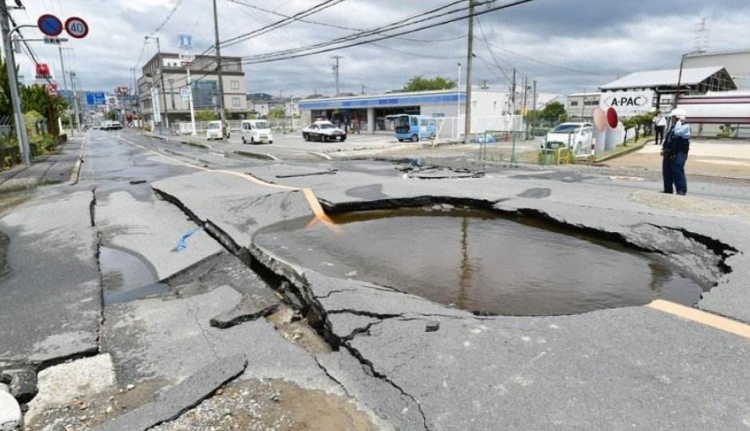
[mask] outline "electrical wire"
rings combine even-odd
[[[154,31],[149,34],[149,36],[153,36],[154,35],[163,29],[166,24],[170,21],[173,16],[182,4],[183,0],[177,0],[177,1],[174,6],[163,21],[157,27]]]
[[[322,22],[306,19],[299,19],[298,21],[304,23],[343,30],[362,32],[370,30],[367,29],[357,28]],[[275,11],[267,9],[254,5],[246,3],[240,0],[226,0],[226,1],[262,12],[286,18],[291,17],[288,15],[282,14]],[[467,37],[464,35],[461,36],[441,39],[428,39],[398,38],[401,40],[420,43],[433,43],[451,41],[461,39]]]
[[[325,0],[323,2],[269,25],[252,31],[220,42],[220,45],[228,47],[262,35],[290,24],[308,16],[312,15],[339,4],[347,0]]]
[[[258,64],[285,60],[309,56],[333,51],[358,46],[417,32],[441,26],[466,19],[473,16],[479,16],[496,11],[505,9],[533,2],[534,0],[516,0],[509,3],[497,6],[490,7],[483,11],[476,11],[472,14],[455,17],[435,23],[430,23],[414,29],[404,30],[400,32],[392,34],[384,34],[374,39],[370,39],[362,41],[357,41],[359,38],[371,36],[367,35],[355,38],[352,42],[341,46],[336,46],[329,48],[314,50],[316,47],[325,46],[340,45],[342,42],[335,40],[320,44],[313,45],[296,49],[263,54],[243,58],[243,64]],[[425,18],[412,23],[401,25],[398,27],[410,26],[419,23],[459,12],[462,12],[470,8],[463,8],[454,10],[429,18]],[[475,4],[475,6],[488,5],[495,2],[497,0],[489,0]],[[390,30],[379,30],[373,33],[382,33]]]
[[[292,54],[298,52],[339,44],[364,38],[401,28],[417,24],[421,22],[437,18],[445,14],[430,17],[428,16],[465,2],[462,0],[458,0],[417,14],[411,15],[377,28],[362,31],[328,41],[315,44],[304,47],[290,49],[248,57],[245,59],[268,57],[278,55]],[[468,7],[447,12],[447,14],[457,13],[468,9]],[[409,22],[421,17],[424,18],[413,22]]]

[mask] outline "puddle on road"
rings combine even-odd
[[[101,270],[104,290],[104,305],[108,305],[135,300],[167,292],[167,285],[159,284],[157,278],[149,267],[136,256],[114,248],[101,246],[100,251],[99,262]]]
[[[644,305],[659,297],[687,305],[697,304],[703,291],[700,285],[676,272],[664,262],[644,253],[634,252],[620,245],[566,230],[535,220],[524,219],[512,220],[488,211],[457,209],[434,211],[420,208],[350,213],[332,217],[340,228],[335,232],[321,223],[308,226],[308,219],[300,219],[269,227],[256,235],[256,244],[287,260],[334,277],[363,280],[421,296],[434,301],[481,314],[500,315],[561,315],[582,313],[602,309]]]

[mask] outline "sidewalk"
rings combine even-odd
[[[729,141],[711,140],[700,140],[694,139],[691,143],[690,153],[686,168],[688,175],[696,175],[731,178],[750,179],[750,143]],[[606,164],[611,167],[622,168],[637,168],[652,171],[661,171],[662,159],[660,153],[661,147],[653,144],[649,144],[639,151],[614,160],[607,161]]]
[[[65,182],[71,180],[73,170],[79,158],[84,141],[83,137],[72,138],[52,154],[36,158],[30,166],[18,165],[6,171],[0,172],[0,192],[16,190],[35,186],[39,184],[51,184]]]

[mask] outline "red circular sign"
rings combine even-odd
[[[613,129],[617,128],[617,127],[619,123],[619,117],[617,112],[614,108],[610,107],[607,111],[607,121],[609,126]]]
[[[71,37],[78,38],[82,38],[86,37],[89,31],[89,28],[87,24],[82,18],[76,17],[71,17],[66,20],[65,24],[65,28],[68,33]]]
[[[40,16],[37,22],[38,27],[42,33],[46,35],[51,37],[55,37],[61,34],[63,30],[63,25],[59,18],[53,15],[49,14],[45,14]]]

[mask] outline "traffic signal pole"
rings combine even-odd
[[[5,59],[11,95],[11,100],[14,113],[15,125],[16,133],[23,162],[26,166],[30,166],[31,162],[30,148],[23,114],[21,107],[17,73],[14,55],[10,38],[9,14],[7,6],[3,0],[0,4],[0,32],[2,33],[3,45],[5,53]]]

